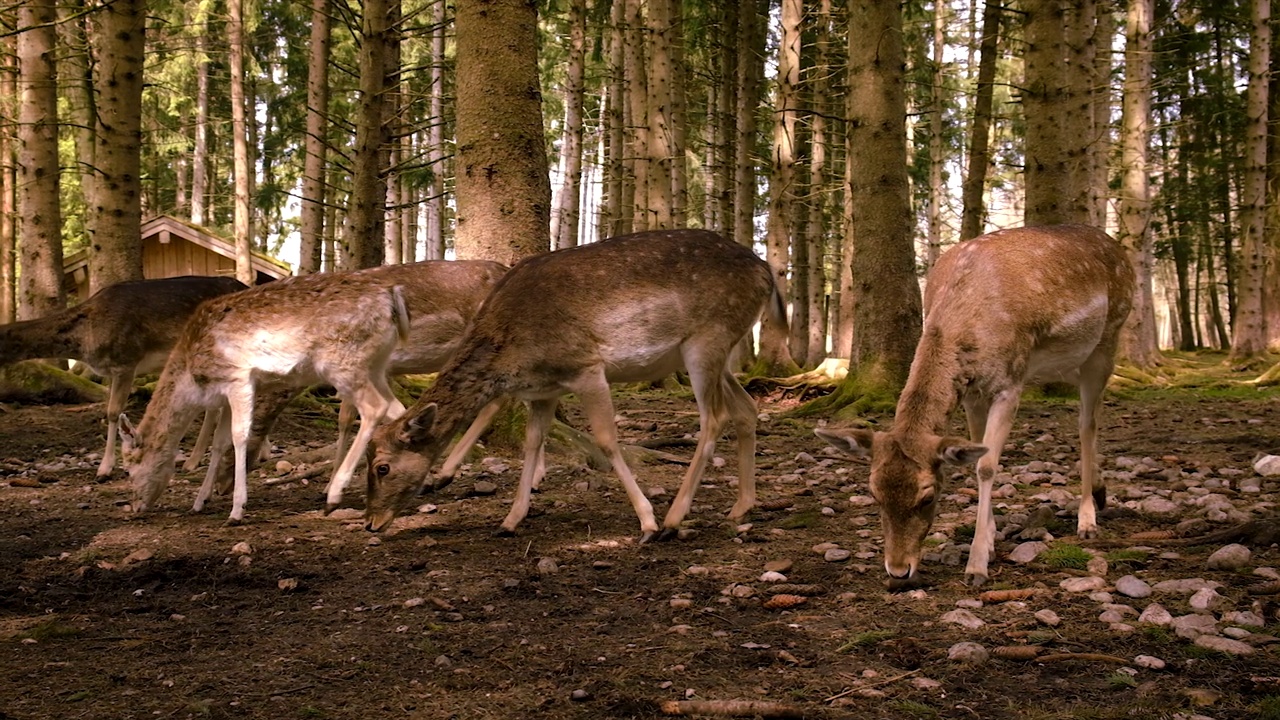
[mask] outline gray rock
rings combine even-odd
[[[1254,648],[1245,642],[1225,637],[1204,634],[1196,637],[1193,642],[1198,646],[1234,655],[1247,655],[1254,653]]]
[[[848,560],[851,555],[850,551],[840,548],[833,548],[828,550],[824,554],[824,560],[828,562],[842,562]]]
[[[1138,510],[1143,513],[1161,515],[1171,514],[1179,511],[1180,506],[1176,503],[1164,498],[1156,496],[1152,496],[1143,500],[1138,503]]]
[[[1265,623],[1264,619],[1259,615],[1251,611],[1233,611],[1225,613],[1222,617],[1222,622],[1226,624],[1250,628],[1259,628],[1264,627]]]
[[[1220,609],[1228,602],[1226,598],[1217,593],[1214,589],[1205,587],[1199,590],[1193,594],[1189,601],[1190,607],[1195,611],[1201,613],[1211,613]]]
[[[968,629],[973,630],[983,626],[986,623],[968,610],[964,609],[956,609],[943,614],[940,618],[942,622],[957,624]]]
[[[1161,626],[1167,626],[1172,624],[1173,618],[1164,606],[1158,603],[1151,603],[1141,614],[1138,618],[1139,622]]]
[[[1169,580],[1163,581],[1156,583],[1153,587],[1154,593],[1164,593],[1190,595],[1201,589],[1206,587],[1213,588],[1220,587],[1220,584],[1212,581],[1207,581],[1202,578],[1187,578],[1189,579]]]
[[[1263,455],[1253,462],[1254,471],[1260,475],[1269,477],[1276,476],[1280,476],[1280,456],[1272,455]]]
[[[1251,551],[1248,547],[1238,544],[1231,544],[1221,548],[1210,555],[1206,563],[1207,568],[1212,569],[1233,571],[1243,567],[1251,560]]]
[[[1035,612],[1034,616],[1036,620],[1043,624],[1051,627],[1055,627],[1059,625],[1061,620],[1057,613],[1052,610],[1046,608]]]
[[[1134,658],[1134,664],[1141,668],[1153,670],[1161,670],[1165,668],[1166,662],[1160,658],[1148,655],[1139,655]]]
[[[989,653],[982,645],[971,642],[961,642],[951,646],[948,652],[948,659],[957,662],[968,664],[978,665],[985,664],[989,658]]]
[[[1024,542],[1018,545],[1008,556],[1009,560],[1017,564],[1025,564],[1033,561],[1038,555],[1046,550],[1048,546],[1044,542],[1035,541],[1033,542]]]
[[[1150,585],[1141,579],[1133,575],[1125,575],[1117,580],[1115,584],[1116,592],[1127,597],[1134,598],[1144,598],[1149,597],[1152,593],[1152,589]]]
[[[1099,591],[1106,586],[1106,581],[1102,578],[1094,576],[1080,577],[1069,578],[1061,581],[1060,586],[1065,591],[1078,593]]]
[[[496,484],[488,481],[476,481],[472,488],[472,494],[478,496],[490,496],[496,494],[497,490]]]
[[[1202,614],[1190,614],[1176,617],[1171,621],[1175,632],[1180,637],[1191,639],[1204,635],[1218,635],[1217,623],[1212,615]]]

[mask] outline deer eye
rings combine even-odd
[[[378,477],[384,477],[388,475],[390,471],[390,466],[386,463],[381,463],[375,466],[375,472]]]

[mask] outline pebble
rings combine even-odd
[[[793,561],[789,559],[783,559],[765,562],[764,569],[766,572],[787,573],[793,566]]]
[[[253,551],[251,545],[247,542],[241,541],[233,546],[231,550],[231,555],[251,555]]]
[[[948,659],[957,662],[976,665],[985,664],[989,658],[989,653],[986,648],[977,643],[969,642],[961,642],[951,646],[948,651]]]
[[[540,575],[549,575],[558,573],[560,569],[555,559],[547,557],[539,558],[537,565],[537,569]]]
[[[579,702],[585,701],[591,699],[591,694],[587,691],[583,689],[576,689],[571,692],[570,698],[572,701]]]
[[[1139,622],[1161,626],[1167,626],[1173,623],[1173,617],[1164,606],[1158,603],[1151,603],[1141,614],[1138,618]]]
[[[1206,563],[1207,568],[1212,569],[1233,571],[1244,567],[1251,560],[1251,552],[1248,547],[1238,544],[1231,544],[1221,548],[1210,555]]]
[[[1086,569],[1089,574],[1094,576],[1103,577],[1107,575],[1109,569],[1109,565],[1106,559],[1102,557],[1092,557],[1087,563]]]
[[[759,581],[767,583],[778,583],[787,581],[787,576],[778,572],[767,571],[760,576]]]
[[[1218,630],[1216,621],[1212,615],[1194,613],[1173,618],[1171,624],[1176,634],[1183,638],[1192,639],[1205,634],[1216,635]]]
[[[1194,638],[1194,643],[1198,646],[1234,655],[1247,655],[1254,652],[1254,648],[1245,642],[1225,637],[1204,634]]]
[[[1280,476],[1280,456],[1272,455],[1263,455],[1253,462],[1253,468],[1257,474],[1268,477]]]
[[[1213,612],[1219,609],[1227,602],[1226,598],[1219,594],[1212,588],[1205,587],[1195,592],[1189,600],[1189,604],[1192,609],[1197,612],[1206,613]]]
[[[850,497],[848,502],[855,507],[866,507],[875,504],[875,500],[872,496],[866,495],[854,495]]]
[[[984,626],[985,622],[968,610],[964,609],[956,609],[943,614],[940,619],[942,622],[956,624],[971,630]]]
[[[1160,658],[1148,655],[1139,655],[1134,658],[1134,664],[1141,668],[1153,670],[1163,670],[1166,666],[1166,662]]]
[[[1102,578],[1094,576],[1087,577],[1075,577],[1066,579],[1060,582],[1060,586],[1064,591],[1078,593],[1098,591],[1106,586],[1106,581]]]
[[[1117,580],[1115,584],[1116,592],[1127,597],[1139,599],[1149,597],[1152,593],[1152,589],[1150,585],[1141,579],[1133,575],[1125,575]]]
[[[1009,560],[1017,564],[1025,564],[1033,561],[1041,553],[1045,551],[1048,547],[1045,543],[1037,541],[1020,543],[1008,556]]]
[[[1256,613],[1251,611],[1233,611],[1225,613],[1222,617],[1222,623],[1244,627],[1260,628],[1264,627],[1265,623],[1264,619]]]
[[[1058,614],[1052,610],[1045,608],[1034,613],[1034,617],[1041,623],[1050,627],[1055,627],[1059,625],[1061,620]]]
[[[1220,584],[1211,581],[1207,581],[1202,578],[1187,578],[1189,579],[1167,580],[1156,583],[1153,587],[1154,593],[1170,593],[1190,595],[1203,588],[1209,587],[1212,588],[1220,587]]]
[[[1158,496],[1152,496],[1143,500],[1138,503],[1138,511],[1149,514],[1165,515],[1177,512],[1180,508],[1179,504]]]
[[[496,484],[491,482],[482,480],[474,483],[472,489],[472,494],[478,496],[490,496],[496,494],[497,490]]]
[[[842,562],[848,560],[851,556],[851,552],[841,548],[832,548],[825,551],[824,556],[824,560],[828,562]]]

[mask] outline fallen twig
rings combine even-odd
[[[1090,662],[1100,662],[1124,665],[1130,663],[1130,660],[1115,656],[1096,653],[1060,653],[1045,655],[1035,658],[1035,662],[1048,663],[1075,660],[1080,660]]]
[[[332,460],[326,460],[305,470],[292,472],[282,477],[270,478],[264,481],[263,485],[269,486],[286,484],[316,477],[327,474],[331,470]]]
[[[664,701],[659,708],[665,715],[708,715],[726,717],[800,718],[806,717],[804,710],[798,707],[774,702],[741,700],[691,700],[687,701]]]
[[[863,690],[870,689],[880,686],[890,684],[920,672],[918,668],[877,682],[865,684],[859,684],[854,687],[824,699],[823,703],[829,703],[833,701]]]

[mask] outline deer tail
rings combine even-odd
[[[785,331],[788,327],[787,306],[785,296],[785,279],[776,273],[771,273],[771,281],[770,296],[767,302],[766,311],[769,321]]]
[[[402,286],[397,285],[392,287],[390,291],[392,303],[392,319],[395,324],[399,341],[404,342],[408,339],[410,328],[410,315],[404,299]]]

